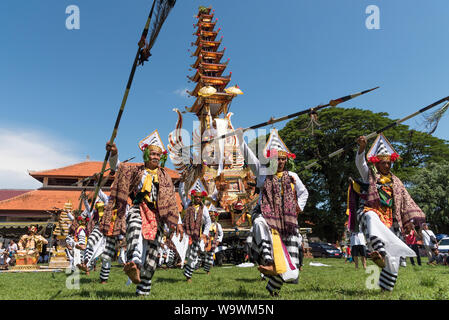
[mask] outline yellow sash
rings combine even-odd
[[[111,212],[113,213],[111,220],[111,224],[110,222],[109,229],[107,235],[107,236],[111,236],[113,232],[115,224],[115,222],[117,218],[117,209],[115,209]]]
[[[194,205],[195,211],[197,214],[197,215],[200,213],[198,212],[199,210],[200,205]],[[200,236],[203,234],[202,229],[200,226]],[[198,219],[199,217],[197,216],[196,218]]]
[[[141,192],[147,192],[145,199],[147,202],[148,203],[152,203],[152,202],[156,204],[156,201],[151,201],[150,197],[149,196],[151,193],[153,184],[153,180],[154,178],[154,182],[158,183],[158,176],[157,172],[158,168],[154,169],[155,170],[146,169],[147,173],[148,173],[146,177],[142,187]]]
[[[95,206],[98,211],[99,217],[101,219],[104,213],[104,203],[102,201],[98,201]]]
[[[387,174],[389,175],[381,175],[380,179],[379,180],[381,183],[382,184],[390,183],[391,181],[391,174]]]
[[[287,270],[287,266],[284,258],[284,254],[280,236],[278,231],[273,229],[271,229],[272,240],[273,254],[274,264],[276,273],[279,274],[285,273]]]
[[[215,236],[217,233],[217,228],[216,223],[212,223],[211,225],[209,234],[211,234],[212,231]],[[212,240],[215,238],[212,236],[209,238]]]

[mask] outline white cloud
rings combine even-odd
[[[181,97],[186,98],[190,95],[187,92],[188,88],[184,88],[182,89],[178,89],[173,92],[175,94]]]
[[[39,182],[33,178],[28,174],[28,170],[45,170],[52,169],[69,165],[82,161],[79,157],[70,154],[69,143],[65,143],[59,139],[50,136],[41,132],[32,130],[15,128],[16,129],[0,129],[0,188],[10,189],[19,188],[36,188],[42,186]]]

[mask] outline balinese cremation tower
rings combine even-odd
[[[193,90],[188,92],[191,96],[196,98],[192,106],[185,110],[196,116],[199,122],[199,128],[193,130],[193,148],[187,157],[185,143],[181,138],[182,118],[181,112],[177,109],[173,109],[178,113],[178,120],[175,131],[169,135],[169,145],[170,157],[176,168],[184,178],[186,192],[192,186],[196,179],[200,178],[212,199],[220,214],[219,219],[224,228],[243,227],[248,226],[247,211],[257,198],[254,193],[253,178],[248,168],[244,168],[244,160],[238,147],[237,137],[233,136],[208,142],[212,139],[234,130],[231,120],[232,113],[228,111],[232,100],[238,95],[243,93],[238,86],[227,87],[231,80],[231,73],[225,74],[229,59],[225,62],[222,61],[225,49],[220,49],[222,38],[217,40],[220,29],[214,30],[218,19],[214,20],[214,12],[211,8],[200,7],[197,17],[197,23],[194,24],[196,40],[192,45],[195,49],[191,55],[196,59],[191,67],[196,72],[187,78],[196,84]]]

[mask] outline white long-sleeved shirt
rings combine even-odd
[[[256,187],[262,188],[266,179],[267,175],[273,175],[272,171],[266,167],[262,166],[259,160],[253,152],[248,146],[244,140],[239,145],[245,160],[253,173],[256,177]],[[289,176],[293,177],[295,182],[295,189],[297,197],[297,202],[301,210],[303,211],[307,201],[308,197],[308,192],[301,180],[295,172],[288,171]],[[259,198],[258,202],[261,203],[262,197],[262,193],[259,193]]]
[[[363,182],[368,183],[369,181],[369,168],[366,161],[365,156],[365,151],[359,154],[357,150],[356,158],[355,163],[356,161],[356,166],[359,172]]]
[[[111,170],[117,171],[117,169],[120,164],[120,162],[118,158],[118,152],[115,156],[111,156],[109,159],[109,163]],[[144,169],[143,174],[141,180],[138,185],[135,191],[136,191],[136,193],[140,192],[142,188],[145,181],[146,177],[149,173],[145,170]],[[178,212],[178,224],[182,224],[182,219]]]
[[[432,230],[428,230],[430,229],[426,230],[422,230],[423,245],[427,246],[431,246],[432,242],[431,241],[431,236],[435,237],[435,235]]]
[[[100,188],[99,191],[97,199],[96,198],[95,204],[99,201],[102,201],[104,204],[106,206],[109,200],[109,198]],[[84,209],[83,214],[86,213],[90,220],[92,217],[92,215],[94,210],[91,210],[89,202],[85,197],[83,201],[84,202],[85,210]],[[93,206],[95,207],[95,205]]]

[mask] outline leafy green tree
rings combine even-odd
[[[394,122],[388,118],[388,113],[374,113],[368,110],[363,110],[355,108],[342,108],[334,107],[319,112],[319,119],[320,127],[315,127],[312,134],[310,129],[304,129],[309,125],[310,119],[307,115],[301,116],[289,121],[279,133],[291,151],[296,154],[295,169],[294,169],[309,190],[309,199],[303,214],[299,217],[301,226],[305,226],[305,220],[313,223],[313,234],[332,242],[340,239],[345,231],[347,190],[349,177],[360,178],[355,163],[356,145],[353,150],[322,162],[309,170],[301,169],[307,164],[318,158],[329,154],[348,144],[353,143],[358,136],[367,134]],[[401,156],[402,160],[394,164],[392,171],[408,186],[411,182],[410,177],[431,162],[440,162],[449,158],[449,147],[448,142],[419,131],[409,129],[408,125],[400,125],[387,130],[385,134]]]
[[[430,163],[427,167],[423,168],[411,177],[412,185],[409,192],[415,201],[426,214],[426,221],[432,225],[431,229],[435,232],[445,233],[449,233],[449,161],[437,163]]]

